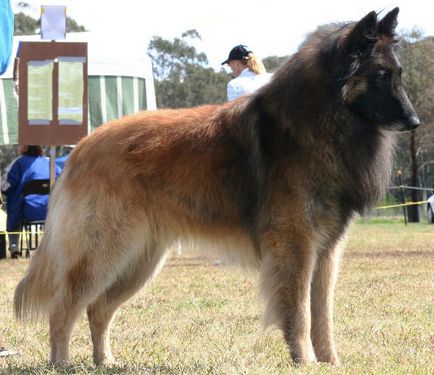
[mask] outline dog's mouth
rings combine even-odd
[[[393,132],[399,132],[401,133],[410,132],[415,130],[419,127],[417,126],[413,127],[401,126],[397,125],[395,126],[391,126],[393,127],[387,126],[389,127],[385,127],[384,126],[385,130]]]
[[[420,125],[420,121],[418,117],[416,116],[411,116],[403,120],[397,121],[396,121],[386,125],[381,125],[383,128],[389,131],[398,132],[410,132],[416,130]]]
[[[354,107],[350,107],[352,114],[363,123],[382,128],[385,130],[393,132],[410,132],[416,130],[420,125],[420,121],[417,115],[412,115],[404,117],[405,118],[389,121],[385,120],[375,119],[375,116],[370,116]]]

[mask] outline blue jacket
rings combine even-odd
[[[29,195],[23,199],[22,192],[23,186],[29,181],[37,179],[49,179],[50,162],[48,157],[42,156],[32,156],[24,155],[17,158],[6,168],[5,175],[2,181],[2,191],[7,197],[6,207],[7,213],[7,231],[15,231],[23,220],[45,220],[47,212],[48,202],[48,195]],[[56,178],[62,170],[56,166]]]
[[[0,74],[4,73],[8,65],[10,58],[12,47],[12,43],[14,27],[14,16],[11,7],[10,0],[0,0]]]
[[[68,154],[60,157],[56,158],[55,162],[56,166],[57,166],[63,171],[66,162],[69,156],[69,154]]]

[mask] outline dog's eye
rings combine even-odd
[[[383,69],[379,69],[376,74],[378,79],[387,79],[389,76],[389,72],[387,70]]]

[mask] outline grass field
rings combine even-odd
[[[171,257],[163,271],[155,280],[119,311],[112,330],[112,346],[119,365],[106,369],[92,366],[89,328],[84,316],[80,319],[73,336],[71,351],[73,365],[67,373],[82,374],[329,374],[434,374],[434,226],[421,224],[404,226],[400,223],[358,223],[352,229],[345,254],[342,261],[335,302],[335,335],[342,365],[338,367],[322,364],[297,367],[292,364],[280,332],[275,330],[262,331],[261,324],[263,306],[257,294],[256,276],[225,265],[216,266],[212,261],[186,250],[182,255]],[[18,323],[13,320],[11,305],[14,288],[28,265],[28,260],[0,260],[0,284],[3,291],[0,295],[0,328],[9,347],[20,351],[21,357],[0,358],[0,374],[50,374],[55,372],[47,361],[49,352],[47,324],[34,325]]]

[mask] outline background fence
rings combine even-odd
[[[391,186],[388,193],[384,199],[372,210],[365,216],[368,218],[384,217],[392,219],[403,220],[406,224],[409,220],[409,211],[410,207],[417,207],[418,212],[419,222],[424,223],[429,222],[427,211],[429,197],[434,194],[434,188],[415,187],[404,185],[398,186]],[[418,191],[419,199],[416,201],[412,201],[410,197],[410,193],[412,190]]]

